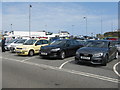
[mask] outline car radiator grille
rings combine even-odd
[[[16,48],[19,49],[23,49],[21,48]]]
[[[86,54],[80,53],[80,56],[90,57],[94,56],[91,54]]]

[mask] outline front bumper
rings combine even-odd
[[[76,56],[75,57],[75,61],[78,62],[82,62],[94,64],[102,64],[102,62],[104,58],[102,57],[90,57],[90,59],[81,59],[80,57]]]
[[[20,50],[16,49],[15,52],[19,55],[28,55],[28,51],[26,50]]]
[[[44,52],[40,51],[39,54],[40,56],[45,57],[54,58],[58,58],[60,54],[58,53],[60,52]]]

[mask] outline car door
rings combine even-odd
[[[109,43],[109,60],[112,60],[115,53],[116,48],[115,47],[114,43],[110,42]]]
[[[42,42],[41,46],[45,46],[48,45],[49,41],[48,43],[48,40],[41,40],[41,44]]]
[[[35,45],[35,52],[38,53],[39,53],[39,51],[42,45],[43,46],[49,45],[47,44],[50,43],[46,40],[38,40]]]
[[[76,46],[74,42],[74,40],[69,40],[67,43],[67,48],[66,46],[68,54],[69,55],[74,55],[76,50]]]
[[[74,40],[72,40],[72,48],[73,54],[74,56],[76,52],[81,46],[78,41]]]
[[[34,50],[35,48],[35,53],[39,53],[40,48],[42,44],[42,42],[43,41],[39,40],[35,43]]]
[[[84,46],[79,42],[75,40],[73,41],[74,47],[74,55],[78,49]]]
[[[69,41],[66,41],[65,45],[61,48],[63,48],[64,51],[65,49],[66,55],[67,56],[68,56],[72,54],[72,48],[70,40],[68,40]]]

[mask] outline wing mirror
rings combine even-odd
[[[70,45],[71,44],[66,44],[66,47],[69,47]]]
[[[39,45],[37,44],[36,42],[35,46]]]

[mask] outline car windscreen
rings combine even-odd
[[[14,39],[7,42],[8,43],[12,43],[18,40]]]
[[[23,43],[27,40],[25,39],[20,39],[22,40],[19,40],[15,43]]]
[[[50,45],[64,45],[66,42],[66,40],[55,40],[57,41],[53,41]]]
[[[120,41],[114,41],[115,45],[120,45]]]
[[[38,40],[29,40],[24,43],[22,44],[25,45],[32,45]]]
[[[107,42],[101,41],[95,41],[91,42],[88,42],[86,46],[87,47],[94,47],[103,48],[107,48],[108,46]]]

